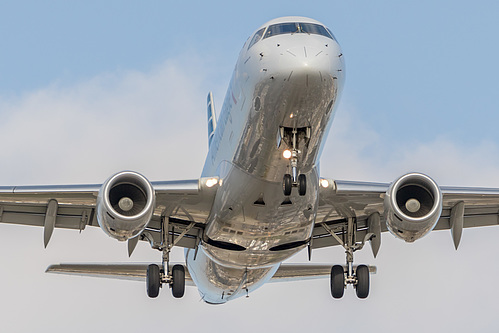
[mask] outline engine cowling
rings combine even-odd
[[[412,242],[424,236],[433,230],[439,219],[442,211],[442,193],[439,187],[433,179],[421,173],[410,173],[402,176],[392,183],[387,192],[384,201],[384,205],[386,221],[387,226],[391,233],[407,242]]]
[[[125,171],[116,174],[109,178],[100,188],[96,204],[97,218],[99,225],[106,234],[120,241],[124,241],[134,237],[142,232],[149,222],[153,214],[155,203],[155,193],[151,184],[145,177],[138,173],[129,171]]]

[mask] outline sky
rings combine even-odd
[[[312,17],[326,24],[339,40],[346,62],[346,85],[321,160],[321,175],[336,179],[391,182],[404,173],[414,171],[426,172],[441,185],[499,187],[499,132],[497,126],[499,75],[497,36],[499,3],[492,1],[298,1],[255,1],[248,2],[206,1],[0,1],[0,185],[101,183],[115,172],[127,169],[140,172],[151,180],[191,179],[199,177],[207,150],[205,101],[208,91],[214,92],[216,107],[220,109],[238,53],[248,37],[263,23],[278,16],[296,15]],[[195,288],[188,288],[183,299],[173,299],[167,289],[155,300],[148,299],[142,283],[44,274],[47,265],[62,262],[159,262],[160,254],[141,242],[130,260],[125,245],[108,237],[98,228],[89,228],[81,233],[56,229],[47,249],[43,249],[43,229],[0,224],[0,320],[9,332],[80,332],[112,330],[127,332],[152,329],[216,332],[295,331],[312,331],[364,329],[375,332],[437,330],[461,332],[497,330],[496,306],[499,290],[493,286],[499,278],[499,227],[465,230],[459,250],[455,252],[449,231],[435,232],[410,245],[384,233],[380,253],[375,260],[368,247],[356,253],[356,262],[378,266],[378,273],[371,276],[371,294],[367,300],[358,300],[350,287],[342,300],[331,299],[328,280],[266,285],[250,295],[219,307],[202,303]],[[341,247],[313,251],[313,263],[345,263]],[[182,250],[175,250],[172,261],[183,261]],[[304,252],[291,259],[295,262],[308,261]]]

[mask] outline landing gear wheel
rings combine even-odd
[[[357,280],[356,291],[357,297],[363,299],[368,297],[369,293],[369,280],[370,278],[369,273],[369,268],[365,265],[359,265],[357,268],[356,272]]]
[[[283,191],[285,196],[290,196],[292,188],[292,178],[290,174],[285,174],[283,178]]]
[[[300,174],[298,177],[298,191],[300,196],[304,196],[306,193],[306,177],[304,174]]]
[[[331,270],[330,284],[331,288],[331,294],[333,298],[337,299],[342,298],[344,294],[345,284],[345,275],[343,267],[339,265],[334,265]]]
[[[183,297],[185,290],[185,271],[183,266],[181,265],[174,265],[172,269],[172,293],[173,297],[178,298],[179,298]]]
[[[151,298],[156,298],[159,294],[160,287],[161,285],[160,270],[158,266],[159,265],[152,264],[148,266],[147,271],[146,281],[147,295]]]

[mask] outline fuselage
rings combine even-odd
[[[273,20],[261,26],[247,41],[240,52],[209,149],[202,176],[219,178],[219,187],[198,253],[193,250],[186,250],[186,262],[191,275],[205,301],[211,303],[222,303],[250,292],[268,281],[279,267],[280,263],[304,248],[310,240],[317,210],[319,181],[318,162],[324,142],[332,122],[345,75],[343,56],[339,45],[329,30],[317,21],[302,17],[286,17]],[[290,159],[283,156],[284,150],[289,150],[293,147],[297,148],[296,168],[307,180],[305,195],[299,195],[295,189],[288,197],[283,192],[283,175],[291,173]]]

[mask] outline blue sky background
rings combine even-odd
[[[0,1],[0,139],[1,145],[0,184],[101,183],[113,173],[127,168],[139,171],[152,180],[194,178],[199,176],[207,149],[205,110],[205,95],[212,89],[219,110],[240,48],[256,27],[275,17],[290,15],[310,16],[328,25],[339,41],[346,59],[347,79],[336,119],[324,150],[321,168],[322,175],[339,179],[391,181],[403,173],[415,170],[428,173],[442,185],[474,185],[499,187],[498,79],[499,75],[497,36],[499,3],[492,1],[356,1],[192,2],[154,1]],[[340,302],[330,298],[328,280],[265,286],[247,298],[216,308],[200,303],[196,289],[189,289],[184,300],[174,300],[165,289],[158,300],[149,300],[141,283],[54,276],[42,273],[49,264],[60,262],[128,261],[125,245],[108,238],[99,230],[86,230],[81,234],[57,229],[47,250],[43,250],[41,229],[0,225],[1,266],[0,303],[3,326],[19,332],[51,330],[55,332],[118,329],[127,333],[148,328],[227,331],[237,328],[239,332],[349,329],[353,326],[375,332],[437,330],[464,332],[472,330],[495,331],[496,302],[499,292],[494,287],[499,275],[497,259],[499,227],[465,231],[459,252],[454,250],[449,233],[438,231],[413,244],[405,244],[385,234],[378,259],[374,260],[368,248],[355,256],[358,263],[377,264],[379,272],[372,277],[372,295],[365,301],[358,300],[351,289]],[[314,251],[314,262],[344,263],[343,250],[338,248]],[[141,243],[131,261],[157,261],[160,256]],[[306,254],[299,254],[294,260],[306,261]],[[183,260],[179,250],[173,259]]]

